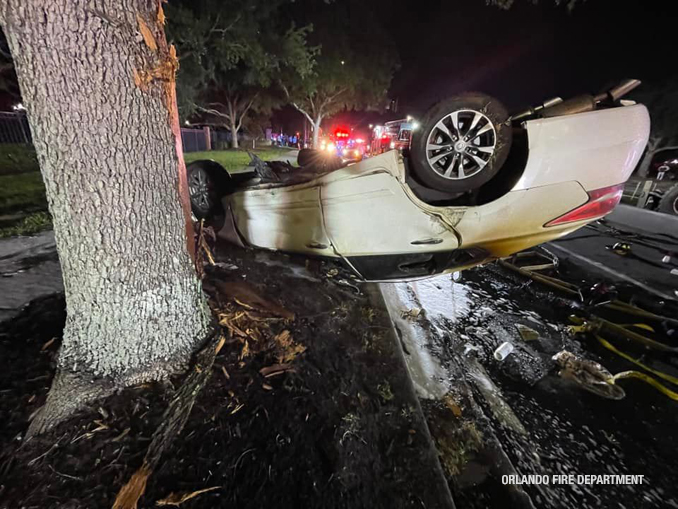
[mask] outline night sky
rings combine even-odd
[[[537,6],[526,0],[517,0],[509,11],[486,6],[483,0],[418,0],[402,2],[403,8],[383,9],[385,22],[397,42],[402,64],[391,89],[391,95],[398,98],[402,110],[416,114],[440,97],[468,90],[483,91],[499,98],[512,110],[557,95],[565,97],[579,93],[596,92],[610,83],[629,77],[654,82],[677,72],[678,17],[668,6],[676,3],[670,0],[588,0],[581,2],[570,12],[564,6],[556,7],[553,0],[541,0]],[[393,3],[384,1],[385,6]]]
[[[338,119],[356,126],[411,115],[417,116],[438,99],[464,91],[482,91],[497,97],[514,111],[556,95],[566,98],[579,93],[594,92],[621,79],[629,77],[642,79],[648,85],[678,74],[678,18],[671,8],[676,0],[580,0],[570,13],[565,6],[556,6],[554,0],[540,0],[536,6],[529,0],[515,0],[514,6],[507,11],[486,5],[484,0],[373,0],[365,2],[366,8],[372,8],[397,45],[402,66],[395,76],[389,96],[398,99],[399,112],[382,116],[364,112],[353,112]],[[274,116],[274,126],[284,125],[287,131],[301,130],[301,116],[290,108]],[[3,106],[8,107],[11,100],[1,96]]]
[[[642,79],[647,87],[678,75],[678,17],[670,7],[676,2],[669,0],[580,0],[571,12],[564,6],[556,6],[554,0],[540,0],[536,6],[529,0],[517,0],[511,9],[503,10],[486,5],[484,0],[372,0],[371,5],[397,45],[402,66],[395,76],[388,96],[398,99],[398,112],[381,115],[367,112],[351,112],[337,117],[331,124],[348,124],[363,128],[369,123],[421,114],[437,100],[464,91],[481,91],[499,98],[512,112],[554,96],[566,98],[582,93],[596,93],[626,77]],[[287,109],[273,119],[288,130],[300,130],[302,121],[292,109]]]

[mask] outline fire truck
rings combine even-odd
[[[371,144],[370,145],[370,154],[375,155],[391,150],[402,150],[410,147],[411,137],[414,127],[414,123],[407,118],[388,122],[383,125],[378,125],[373,128]]]
[[[328,140],[325,140],[321,145],[321,149],[337,155],[345,162],[356,162],[362,160],[365,152],[365,140],[358,136],[354,136],[352,132],[347,128],[339,127],[333,131]]]

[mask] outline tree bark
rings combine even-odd
[[[68,314],[58,364],[58,373],[46,405],[52,408],[51,422],[59,419],[65,396],[72,411],[80,401],[103,395],[97,390],[68,392],[77,385],[63,380],[98,380],[100,386],[113,388],[162,378],[185,367],[192,353],[210,333],[209,313],[193,263],[186,182],[174,91],[175,55],[163,36],[161,2],[148,0],[4,0],[0,6],[0,21],[9,42],[47,193],[63,275]],[[50,427],[50,422],[42,422],[40,428]]]
[[[315,149],[319,148],[319,140],[320,126],[322,119],[322,117],[318,116],[312,125],[313,130],[312,139],[312,147]]]
[[[230,129],[232,136],[232,141],[231,145],[233,149],[237,149],[239,148],[238,135],[238,130],[236,126],[234,121],[231,121],[231,125]]]

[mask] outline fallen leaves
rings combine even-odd
[[[215,486],[213,487],[207,488],[191,492],[177,493],[172,492],[166,497],[156,502],[156,506],[178,506],[189,500],[198,496],[205,493],[216,490],[221,488],[221,486]]]

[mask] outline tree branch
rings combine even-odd
[[[216,109],[203,107],[194,103],[193,104],[197,110],[201,111],[201,112],[213,115],[223,118],[227,119],[230,123],[231,119],[230,114],[224,113]]]
[[[239,121],[237,126],[236,131],[239,131],[242,125],[243,120],[247,113],[250,109],[254,103],[258,95],[259,94],[255,94],[244,109],[240,115]]]
[[[295,102],[291,102],[292,106],[305,116],[311,123],[312,124],[314,124],[314,122],[311,116],[302,108],[296,103]]]

